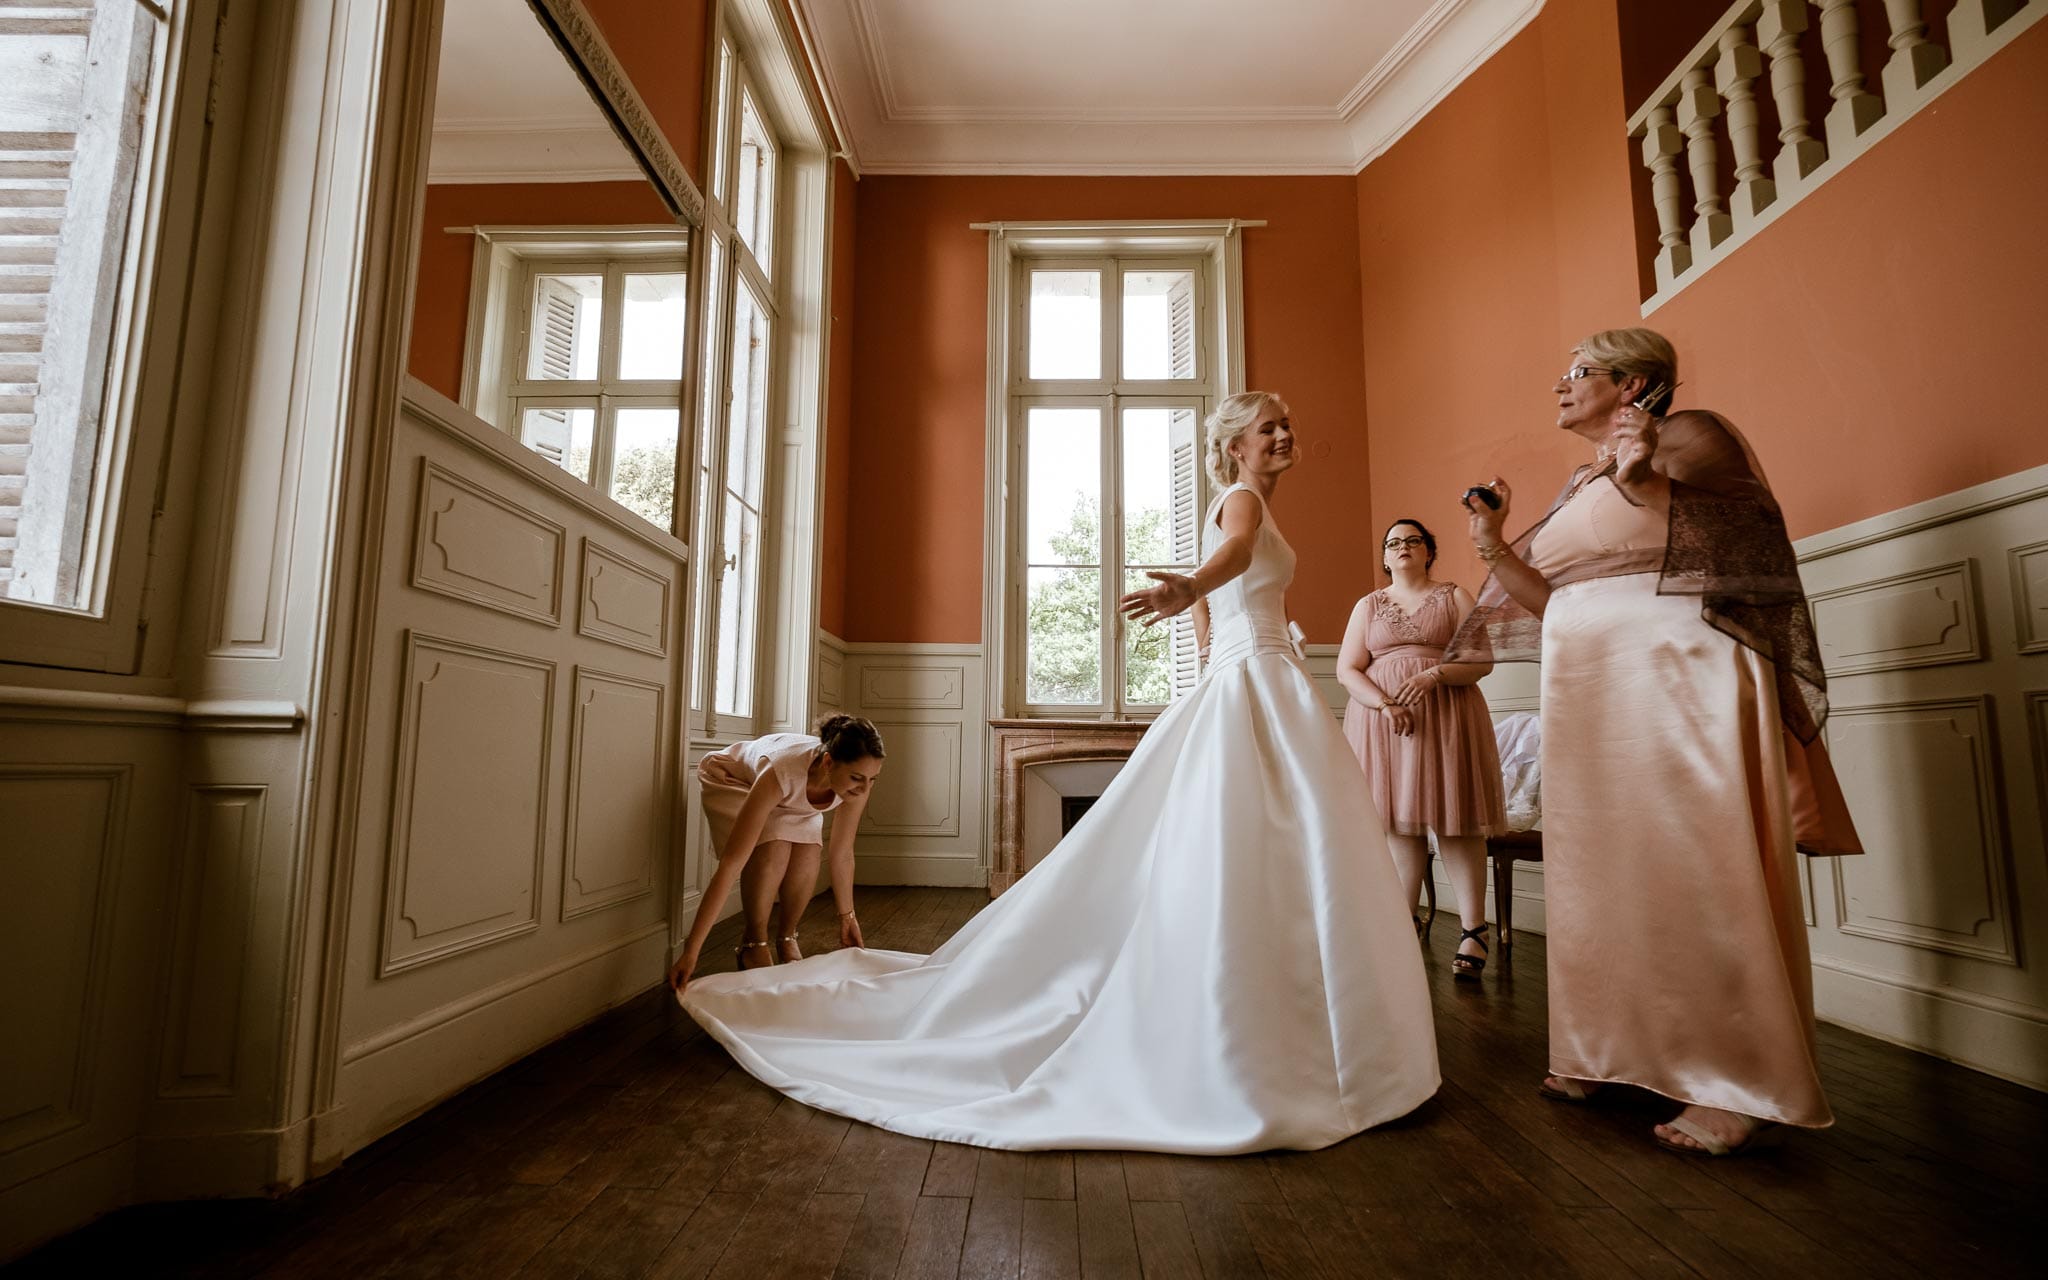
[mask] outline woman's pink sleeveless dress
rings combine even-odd
[[[1442,837],[1501,835],[1506,829],[1502,775],[1488,706],[1475,685],[1434,688],[1415,709],[1415,733],[1397,736],[1390,716],[1351,700],[1345,711],[1344,732],[1365,771],[1371,795],[1389,834],[1413,836],[1432,831]],[[1441,583],[1411,616],[1381,590],[1365,598],[1370,617],[1367,641],[1372,657],[1368,675],[1390,695],[1413,675],[1439,662],[1458,622],[1454,587]]]

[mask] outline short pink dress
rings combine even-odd
[[[837,807],[841,799],[836,793],[825,806],[812,806],[807,795],[809,770],[822,744],[816,736],[788,732],[738,742],[700,761],[701,802],[717,849],[722,855],[739,812],[754,783],[764,774],[771,774],[781,794],[776,808],[769,812],[759,842],[787,841],[796,844],[821,844],[823,840],[823,813]]]
[[[1485,837],[1507,832],[1502,775],[1488,706],[1476,685],[1434,688],[1415,709],[1416,725],[1413,735],[1396,735],[1390,716],[1351,700],[1344,714],[1344,733],[1362,765],[1374,802],[1390,835],[1418,836],[1431,831],[1441,837]],[[1373,658],[1367,673],[1389,695],[1415,674],[1439,663],[1458,622],[1454,585],[1440,584],[1411,616],[1380,589],[1364,599],[1370,618],[1366,639]]]

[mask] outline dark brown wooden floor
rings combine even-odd
[[[1543,940],[1525,934],[1513,973],[1455,985],[1446,969],[1456,929],[1447,916],[1436,927],[1430,964],[1446,1085],[1416,1116],[1320,1152],[1214,1159],[1138,1154],[993,1152],[902,1137],[798,1106],[750,1079],[658,989],[474,1087],[285,1199],[147,1206],[122,1211],[24,1260],[17,1273],[62,1275],[787,1277],[1346,1276],[1965,1276],[2035,1275],[2048,1134],[2048,1100],[2030,1091],[1834,1028],[1822,1028],[1824,1076],[1840,1122],[1828,1132],[1795,1134],[1782,1151],[1720,1162],[1671,1156],[1651,1146],[1647,1129],[1674,1108],[1640,1093],[1594,1108],[1550,1104],[1533,1091],[1544,1061]],[[862,890],[869,943],[918,953],[935,947],[984,903],[974,890]],[[707,972],[731,966],[731,922],[716,933]],[[814,908],[810,950],[826,947],[834,921]]]

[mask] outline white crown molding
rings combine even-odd
[[[584,126],[546,122],[506,121],[440,121],[434,127],[428,161],[428,182],[438,184],[505,182],[553,182],[646,181],[646,175],[608,125]]]
[[[1223,109],[1197,104],[1141,108],[905,106],[873,0],[797,0],[795,7],[817,78],[850,163],[858,173],[953,175],[989,174],[1112,175],[1354,174],[1398,140],[1465,78],[1533,19],[1543,0],[1437,0],[1352,86],[1342,99],[1326,107],[1278,106]]]

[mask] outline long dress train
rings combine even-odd
[[[1384,837],[1353,755],[1288,642],[1282,600],[1296,560],[1267,511],[1255,537],[1252,568],[1210,595],[1212,658],[1203,680],[1156,721],[1112,784],[1057,848],[930,956],[847,948],[789,964],[705,977],[691,984],[681,1002],[756,1077],[807,1104],[914,1136],[1011,1149],[1114,1148],[1205,1154],[1320,1147],[1413,1110],[1439,1086],[1431,1010],[1417,948]],[[1208,553],[1220,542],[1220,496],[1204,526]]]

